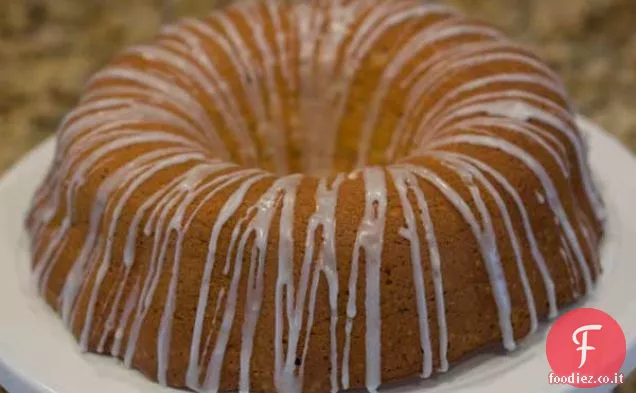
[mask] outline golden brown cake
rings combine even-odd
[[[382,383],[443,372],[464,357],[488,348],[514,350],[517,342],[537,330],[537,325],[591,290],[600,273],[599,246],[603,232],[604,208],[590,176],[585,147],[561,80],[542,61],[495,30],[440,5],[407,0],[327,0],[286,4],[273,1],[240,3],[201,19],[188,19],[164,28],[154,43],[125,51],[90,80],[78,106],[68,114],[59,128],[55,161],[34,199],[27,223],[31,238],[34,277],[40,291],[86,350],[116,357],[159,383],[204,392],[333,392],[362,386],[374,392]]]

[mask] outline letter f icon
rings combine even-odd
[[[577,351],[581,351],[581,361],[579,367],[579,369],[585,364],[586,360],[587,351],[594,350],[597,348],[587,345],[588,341],[588,331],[593,330],[601,330],[602,325],[586,325],[582,326],[575,330],[572,336],[572,341],[576,344],[581,346],[577,348]],[[582,340],[580,343],[577,338],[578,334],[582,332]]]

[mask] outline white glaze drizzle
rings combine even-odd
[[[490,28],[471,23],[446,7],[412,1],[330,0],[289,6],[268,0],[231,5],[232,15],[216,11],[206,20],[190,20],[164,28],[157,43],[125,51],[122,58],[144,60],[145,70],[121,63],[107,67],[92,78],[79,106],[61,122],[54,168],[34,197],[30,228],[35,259],[33,277],[41,293],[46,293],[79,217],[86,218],[87,234],[63,282],[57,305],[67,326],[80,326],[79,343],[85,351],[98,336],[96,350],[124,358],[125,365],[135,365],[140,335],[156,334],[157,381],[166,385],[171,368],[173,321],[180,308],[178,293],[188,235],[212,205],[219,206],[210,223],[197,300],[184,385],[198,392],[218,392],[231,333],[240,329],[240,370],[236,387],[243,393],[251,389],[252,358],[264,293],[274,290],[274,384],[279,392],[296,393],[302,391],[321,282],[328,286],[330,391],[352,387],[350,371],[353,326],[365,322],[365,387],[374,393],[382,382],[382,270],[386,236],[399,236],[408,241],[422,357],[421,377],[448,370],[449,330],[444,285],[443,244],[438,237],[435,198],[442,198],[455,208],[474,237],[491,284],[504,348],[511,350],[516,346],[509,289],[503,266],[514,262],[530,320],[530,333],[536,330],[540,315],[527,268],[536,268],[542,277],[550,318],[558,315],[556,289],[549,267],[564,262],[575,298],[589,292],[600,270],[595,225],[605,214],[585,159],[586,147],[574,125],[564,87],[552,70]],[[323,176],[334,171],[342,129],[358,78],[384,37],[413,22],[421,24],[409,33],[403,32],[375,83],[375,88],[363,108],[356,153],[347,173]],[[494,150],[525,167],[536,182],[531,203],[552,213],[561,242],[559,258],[550,258],[541,244],[522,190],[492,163],[461,151],[462,146]],[[337,209],[342,185],[356,180],[364,186],[363,213],[356,231],[349,277],[339,276]],[[400,89],[402,112],[383,152],[389,165],[381,168],[369,159],[388,98]],[[88,213],[76,210],[87,179],[93,180],[125,148],[142,152],[100,178]],[[313,188],[315,204],[307,222],[296,221],[301,184]],[[390,206],[390,182],[394,186],[404,225],[395,234],[386,232]],[[132,202],[138,191],[167,173],[177,173],[135,206]],[[443,173],[410,160],[433,160],[459,179],[462,185],[454,189]],[[504,232],[515,261],[503,260],[495,235]],[[283,106],[291,102],[305,132],[286,122]],[[156,333],[144,329],[151,308],[161,314]],[[140,267],[138,241],[150,243],[151,257]],[[477,71],[503,62],[517,65],[514,72]],[[435,308],[427,307],[426,271],[431,273]],[[447,87],[453,75],[475,71],[476,78]],[[159,283],[167,271],[165,302],[157,305]],[[576,199],[572,174],[577,173],[585,200]],[[292,168],[291,147],[303,153],[299,168]],[[276,272],[275,288],[265,287],[265,270]],[[296,241],[305,244],[303,260],[293,252]],[[218,244],[223,229],[230,230],[230,244]],[[267,268],[268,255],[275,255],[276,269]],[[306,225],[306,239],[297,239],[300,225]],[[266,161],[273,173],[253,168]],[[103,284],[113,275],[119,279],[106,290]],[[356,297],[364,275],[364,300]],[[358,304],[364,304],[364,322],[358,317]],[[533,146],[528,152],[519,146],[519,139]],[[426,57],[421,54],[437,44],[436,52]],[[216,277],[227,277],[227,286],[217,284]],[[293,169],[320,176],[289,174]],[[273,231],[279,232],[277,245],[270,241]],[[432,334],[438,338],[439,348],[432,348]],[[533,263],[524,261],[524,244]],[[121,251],[114,248],[117,239],[125,245]],[[341,288],[347,288],[348,298],[341,299]],[[586,202],[594,216],[583,213]],[[358,271],[363,254],[365,270]],[[124,222],[130,223],[118,239]],[[337,310],[343,300],[347,310]],[[98,315],[104,324],[93,323]]]
[[[386,211],[387,207],[387,190],[384,169],[371,167],[361,170],[365,186],[365,205],[364,214],[355,241],[352,260],[352,274],[349,283],[349,294],[350,298],[347,309],[347,345],[343,358],[343,376],[349,372],[344,363],[350,361],[349,357],[351,325],[356,315],[355,298],[357,283],[359,252],[363,248],[365,257],[365,287],[366,345],[366,388],[373,393],[379,386],[381,382],[381,358],[380,343],[381,339],[380,282]]]
[[[448,361],[447,357],[448,343],[442,275],[441,271],[439,250],[432,220],[431,221],[428,205],[421,189],[415,185],[417,181],[414,175],[407,170],[400,168],[391,168],[391,173],[403,207],[407,226],[401,231],[401,235],[410,241],[411,247],[411,260],[413,267],[413,279],[416,290],[420,329],[420,338],[423,354],[422,377],[427,378],[433,373],[433,364],[428,321],[428,312],[426,302],[426,293],[422,273],[420,244],[417,230],[415,213],[408,199],[409,188],[415,195],[425,232],[424,236],[428,247],[430,262],[433,276],[440,346],[439,350],[440,362],[439,370],[443,372],[448,370]]]

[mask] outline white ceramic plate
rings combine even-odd
[[[73,339],[56,316],[36,295],[29,281],[29,258],[22,221],[32,194],[48,168],[54,149],[53,141],[49,140],[28,155],[0,180],[0,383],[12,393],[145,393],[176,392],[147,380],[139,374],[124,367],[113,359],[81,353]],[[580,124],[588,137],[591,148],[591,163],[609,209],[609,231],[603,257],[606,270],[598,288],[585,305],[601,309],[613,316],[625,330],[628,346],[628,356],[622,371],[627,373],[636,367],[636,293],[633,281],[636,277],[636,159],[617,141],[587,121],[581,119]],[[481,392],[566,392],[572,388],[548,384],[549,367],[545,354],[546,326],[541,332],[523,344],[521,349],[508,356],[483,355],[462,364],[441,377],[419,383],[402,385],[387,390],[394,393]],[[608,392],[612,387],[605,386],[589,391]]]

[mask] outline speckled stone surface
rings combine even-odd
[[[150,39],[164,19],[171,17],[204,14],[213,5],[219,6],[230,0],[173,0],[173,7],[162,7],[162,0],[0,0],[0,173],[30,149],[52,134],[64,113],[73,106],[87,77],[123,47]],[[563,76],[574,100],[582,113],[590,117],[636,153],[636,0],[446,0],[469,14],[495,25],[532,48]],[[636,373],[617,389],[615,393],[636,393]]]

